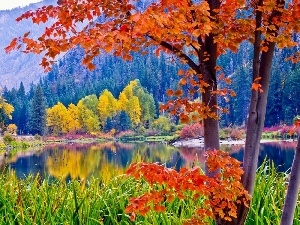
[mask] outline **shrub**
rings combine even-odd
[[[17,131],[17,126],[14,124],[9,124],[6,129],[8,133],[12,135],[16,135]]]
[[[137,129],[137,133],[140,134],[145,134],[146,130],[147,129],[143,126],[141,126]]]
[[[145,135],[148,136],[155,136],[159,134],[159,131],[157,130],[149,129],[151,130],[146,130]]]
[[[148,190],[143,194],[137,197],[131,198],[128,205],[125,210],[126,213],[131,214],[130,219],[133,221],[137,219],[137,214],[144,216],[148,213],[157,212],[166,212],[168,209],[168,204],[177,204],[181,199],[187,202],[191,199],[196,207],[189,212],[194,216],[185,224],[204,224],[217,216],[218,217],[230,221],[236,216],[237,204],[244,204],[248,207],[250,196],[245,190],[241,182],[241,175],[244,173],[240,166],[241,162],[230,157],[228,153],[216,150],[207,152],[206,160],[206,164],[209,171],[216,171],[220,170],[220,176],[209,177],[203,174],[199,166],[191,169],[181,168],[179,172],[156,163],[145,163],[143,162],[132,164],[129,168],[126,173],[138,180],[145,180],[150,186]]]
[[[191,125],[185,125],[187,126],[183,127],[180,133],[180,138],[184,139],[191,138],[196,138],[200,137],[204,135],[204,132],[203,125],[200,124],[200,123],[196,123]]]
[[[239,140],[243,139],[243,138],[245,135],[245,131],[242,129],[234,128],[236,129],[232,129],[230,136],[231,138],[235,140]]]
[[[117,138],[125,137],[129,136],[133,136],[137,134],[135,132],[131,130],[126,130],[128,131],[123,131],[116,135]]]
[[[219,136],[221,140],[223,140],[227,138],[227,136],[224,130],[222,129],[220,129],[219,132]]]
[[[159,116],[159,118],[154,121],[151,125],[151,128],[154,129],[158,130],[162,133],[164,134],[168,134],[171,130],[171,123],[169,119],[169,118],[163,116]]]
[[[42,140],[42,136],[38,134],[35,134],[34,137],[35,140],[40,141]]]
[[[14,140],[15,142],[15,139],[11,134],[5,133],[3,137],[3,142],[7,145],[11,144]]]

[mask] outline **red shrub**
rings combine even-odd
[[[203,125],[200,124],[200,123],[196,123],[191,125],[185,125],[187,126],[183,127],[180,133],[180,138],[185,139],[192,138],[196,138],[200,137],[204,135],[204,132]]]
[[[245,131],[242,129],[238,129],[234,128],[236,129],[232,129],[230,136],[231,138],[235,140],[239,140],[243,139],[245,135]]]

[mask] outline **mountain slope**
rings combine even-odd
[[[23,8],[17,8],[10,10],[6,10],[0,11],[0,79],[0,87],[8,86],[6,88],[18,87],[22,80],[26,88],[30,83],[34,82],[34,83],[38,82],[40,78],[46,75],[43,71],[43,68],[39,65],[42,56],[33,54],[26,54],[16,51],[6,54],[4,49],[10,42],[14,38],[22,35],[26,32],[30,30],[33,36],[35,36],[43,32],[45,25],[33,25],[30,20],[25,20],[20,22],[16,22],[15,19],[23,13],[29,10],[33,10],[37,8],[44,6],[42,5],[56,4],[56,1],[52,0],[45,0],[39,3],[31,4]]]

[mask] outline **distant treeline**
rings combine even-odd
[[[107,55],[102,55],[95,60],[98,69],[92,71],[88,71],[81,65],[81,61],[83,53],[79,48],[69,53],[54,66],[51,72],[36,85],[32,84],[26,93],[22,82],[18,89],[14,88],[10,90],[3,88],[3,96],[15,109],[12,115],[12,120],[6,122],[16,124],[18,128],[18,133],[24,134],[37,132],[34,121],[37,116],[34,107],[40,107],[41,110],[52,107],[59,102],[66,106],[72,103],[74,104],[87,96],[95,94],[98,95],[106,89],[114,96],[118,96],[130,81],[138,79],[140,84],[153,98],[156,110],[156,117],[158,117],[158,105],[168,100],[165,90],[176,88],[179,80],[177,73],[178,69],[183,67],[174,58],[163,54],[157,57],[153,54],[149,54],[144,56],[135,53],[132,62],[126,62],[113,56]],[[300,82],[300,67],[284,60],[290,50],[279,50],[275,52],[275,60],[272,69],[272,74],[268,100],[267,113],[265,125],[270,126],[282,124],[291,124],[295,116],[299,114],[300,106],[300,90],[299,86]],[[228,100],[220,97],[219,104],[228,106],[230,114],[222,114],[220,122],[221,126],[237,125],[243,125],[247,118],[252,81],[251,80],[251,60],[252,48],[245,42],[237,53],[229,53],[219,59],[219,63],[222,67],[222,73],[231,78],[232,83],[229,87],[235,91],[237,96]],[[42,94],[38,100],[38,93]],[[225,86],[221,82],[220,87]],[[36,90],[40,87],[40,91]]]

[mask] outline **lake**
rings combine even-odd
[[[106,181],[116,176],[125,172],[130,163],[143,160],[150,162],[159,162],[169,167],[178,169],[181,167],[190,167],[196,164],[202,166],[204,165],[203,149],[199,148],[192,148],[184,147],[176,148],[172,146],[161,143],[118,143],[111,142],[107,143],[79,144],[78,143],[59,145],[49,145],[40,149],[30,149],[25,152],[21,152],[11,156],[5,157],[0,154],[0,171],[4,172],[14,170],[19,178],[23,178],[31,174],[39,174],[43,177],[58,178],[67,180],[74,179],[82,179],[87,180],[92,176],[97,177],[101,177]],[[297,142],[273,142],[261,144],[259,159],[259,165],[263,162],[265,158],[273,160],[279,171],[286,171],[291,167]],[[224,145],[221,149],[229,152],[234,157],[240,160],[243,158],[243,145]]]

